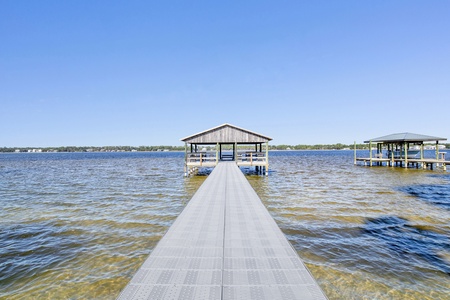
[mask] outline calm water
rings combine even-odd
[[[183,178],[183,153],[59,153],[43,154],[0,154],[0,299],[114,299],[146,258],[206,177]],[[446,172],[396,168],[353,166],[353,151],[310,151],[306,152],[271,152],[271,172],[269,177],[247,175],[249,180],[330,299],[450,299],[450,173]]]

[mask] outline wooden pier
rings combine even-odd
[[[450,161],[445,159],[445,152],[439,152],[439,141],[446,140],[445,138],[409,133],[398,133],[365,141],[365,143],[369,143],[369,157],[356,157],[356,142],[355,144],[354,165],[361,161],[365,165],[371,166],[375,165],[380,166],[384,165],[393,167],[398,166],[406,168],[411,167],[426,169],[442,168],[445,172],[448,164],[450,166]],[[435,158],[424,158],[424,142],[435,142]],[[377,146],[375,155],[373,155],[372,145],[374,142]],[[411,146],[416,147],[417,148],[413,150]],[[383,154],[383,148],[387,152]]]
[[[322,291],[289,242],[279,228],[235,162],[219,162],[213,171],[208,177],[141,267],[117,299],[287,299],[327,299]]]
[[[428,169],[432,170],[435,169],[440,168],[445,171],[447,170],[447,165],[450,165],[450,161],[443,159],[400,159],[378,158],[356,158],[356,162],[362,162],[366,166],[383,166],[383,165],[392,167],[397,166],[408,168],[409,167],[415,168]]]

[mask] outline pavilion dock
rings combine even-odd
[[[269,300],[284,299],[315,300],[327,298],[294,249],[271,216],[258,196],[239,168],[239,161],[229,159],[224,157],[220,150],[220,145],[216,143],[218,152],[213,170],[137,272],[119,296],[119,300],[138,299],[265,299]],[[191,168],[194,163],[201,164],[207,161],[190,161],[188,158],[186,167]],[[230,130],[228,124],[218,130]],[[267,160],[258,165],[267,168]],[[194,145],[192,154],[198,154]],[[241,129],[231,128],[235,133]]]
[[[238,167],[254,167],[257,173],[268,175],[269,161],[268,143],[272,140],[271,138],[255,132],[226,123],[202,132],[181,139],[185,144],[185,167],[184,171],[185,177],[196,173],[202,168],[213,168],[221,161],[234,161]]]
[[[406,168],[411,167],[426,169],[430,169],[439,168],[445,171],[447,170],[447,165],[450,165],[450,161],[445,159],[445,152],[439,152],[439,141],[447,140],[446,138],[410,133],[398,133],[369,140],[364,142],[369,144],[369,157],[357,157],[356,152],[356,142],[355,145],[354,164],[361,162],[365,165],[371,166],[375,165],[380,166],[398,166]],[[434,148],[435,150],[435,157],[431,158],[424,158],[424,150],[425,142],[435,142]],[[373,155],[373,144],[376,143],[376,153]]]

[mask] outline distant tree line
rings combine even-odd
[[[105,146],[101,147],[87,146],[73,146],[51,147],[0,147],[0,152],[6,153],[19,152],[141,152],[164,151],[184,151],[185,147],[184,146],[167,146],[162,145],[158,146]],[[344,144],[338,143],[336,144],[327,144],[305,145],[300,144],[298,145],[269,145],[269,150],[343,150],[347,149],[354,150],[354,144]],[[356,144],[356,148],[359,150],[369,150],[369,144]],[[215,146],[206,146],[206,150],[215,150]],[[226,147],[224,144],[223,150],[232,149],[232,146]],[[442,144],[446,146],[446,149],[450,149],[450,144]],[[246,146],[239,146],[238,148],[245,147]]]
[[[158,151],[184,151],[184,146],[166,146],[160,145],[162,146],[105,146],[101,147],[87,146],[73,146],[51,147],[6,147],[0,148],[0,152],[133,152],[137,151],[141,152]]]
[[[269,145],[270,150],[335,150],[354,149],[355,144],[350,144],[350,145],[338,143],[336,144],[326,144],[306,145],[302,144],[296,145]],[[357,144],[356,147],[358,149],[368,149],[370,145],[366,144]]]
[[[269,145],[269,149],[272,150],[343,150],[347,149],[354,150],[355,146],[354,144],[344,144],[339,143],[335,144],[327,144],[305,145]],[[369,148],[369,144],[356,144],[356,150],[368,150]],[[441,144],[446,146],[446,149],[450,149],[450,144]],[[376,147],[376,144],[371,146]]]

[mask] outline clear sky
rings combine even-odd
[[[181,138],[227,122],[272,137],[274,144],[352,143],[393,133],[410,132],[450,138],[450,1],[395,0],[385,1],[282,1],[51,1],[32,1],[0,0],[0,147],[19,147],[133,145],[182,145]]]

